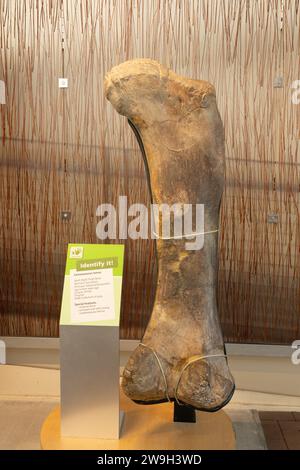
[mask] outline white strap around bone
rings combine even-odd
[[[165,392],[167,399],[169,402],[171,401],[169,396],[168,393],[168,387],[166,377],[160,360],[157,354],[153,348],[142,343],[138,344],[150,350],[151,350],[154,355],[156,359],[163,377],[165,388]]]
[[[180,239],[189,238],[193,238],[199,235],[204,235],[218,232],[219,230],[220,229],[216,229],[214,230],[203,232],[194,233],[186,235],[186,234],[176,236],[172,237],[160,237],[157,233],[153,231],[153,235],[158,239],[165,240]]]
[[[210,355],[198,356],[194,356],[187,361],[187,362],[181,371],[180,375],[177,382],[174,392],[174,397],[178,405],[182,405],[179,401],[177,395],[178,388],[184,371],[186,370],[189,365],[198,361],[203,360],[208,358],[217,357],[227,357],[227,355],[225,354],[212,354]]]
[[[210,355],[198,356],[194,356],[188,360],[181,371],[180,375],[177,382],[174,392],[174,397],[178,405],[182,405],[179,401],[177,395],[178,388],[182,377],[183,372],[184,372],[189,365],[200,360],[203,360],[208,358],[217,357],[227,357],[227,355],[225,354],[212,354]],[[168,392],[168,388],[167,381],[161,362],[157,354],[154,349],[149,346],[148,346],[143,343],[138,344],[152,351],[156,359],[163,377],[165,387],[165,391],[166,397],[169,402],[171,402]]]

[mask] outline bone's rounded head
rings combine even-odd
[[[168,102],[174,107],[182,108],[197,105],[203,107],[207,107],[207,97],[210,95],[215,96],[215,89],[213,85],[206,81],[189,79],[178,75],[156,61],[149,59],[135,59],[123,63],[114,67],[106,75],[104,85],[106,97],[120,114],[130,117],[132,113],[136,115],[137,100],[148,101]]]

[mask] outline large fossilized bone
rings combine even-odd
[[[204,246],[201,250],[187,251],[184,239],[157,240],[158,276],[156,295],[151,318],[142,341],[130,358],[124,370],[122,386],[128,397],[139,403],[156,403],[175,399],[179,402],[202,410],[215,411],[228,402],[234,392],[234,382],[224,354],[224,345],[218,317],[216,297],[218,228],[220,201],[223,187],[224,145],[223,127],[217,108],[214,88],[209,82],[186,79],[179,76],[152,60],[141,59],[126,62],[112,69],[106,76],[105,85],[106,96],[118,112],[128,118],[142,144],[149,173],[153,201],[158,204],[205,204],[205,234]]]

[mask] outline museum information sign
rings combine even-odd
[[[91,325],[100,325],[115,326],[119,324],[124,249],[124,245],[76,244],[69,244],[67,257],[60,323],[62,325],[76,325],[80,324]]]
[[[119,326],[121,295],[124,249],[124,245],[90,244],[69,244],[66,264],[60,323],[60,337],[61,435],[65,437],[81,437],[107,439],[119,439],[121,424],[119,400]]]

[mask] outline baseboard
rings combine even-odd
[[[243,343],[226,343],[226,350],[228,355],[235,356],[284,357],[290,357],[292,351],[291,346],[281,345],[249,344]],[[0,336],[0,340],[4,341],[8,352],[11,350],[50,350],[59,351],[59,338],[37,337],[10,337]],[[139,340],[124,340],[120,339],[120,352],[131,352],[136,348],[139,343]]]
[[[291,361],[292,348],[288,346],[270,345],[236,344],[226,344],[226,348],[230,367],[238,389],[259,392],[300,397],[300,365],[293,365]],[[59,369],[59,338],[39,338],[3,337],[1,339],[5,342],[7,350],[6,352],[7,364],[18,366],[36,367],[46,369]],[[120,340],[120,363],[121,369],[125,365],[128,358],[139,342],[132,340]]]

